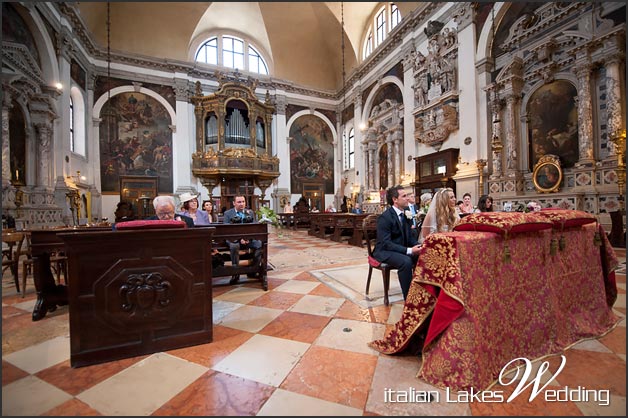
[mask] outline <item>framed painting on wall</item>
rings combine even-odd
[[[540,158],[534,169],[532,178],[536,190],[541,193],[549,193],[558,191],[563,178],[563,174],[560,163],[560,159],[554,155],[545,155]]]

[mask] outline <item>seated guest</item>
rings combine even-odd
[[[210,221],[208,215],[205,211],[199,210],[198,197],[199,196],[186,192],[181,194],[179,198],[183,206],[183,210],[179,214],[191,217],[195,225],[209,225]]]
[[[470,193],[465,193],[463,196],[463,202],[461,206],[459,206],[461,215],[462,214],[468,214],[473,213],[474,209],[471,203],[471,197]]]
[[[235,196],[233,203],[234,207],[228,210],[224,213],[223,223],[253,223],[256,221],[255,214],[252,210],[246,208],[246,202],[245,197],[241,195],[242,196]],[[253,261],[256,265],[260,263],[261,259],[261,255],[262,242],[254,239],[252,240],[241,238],[240,240],[234,241],[226,241],[229,245],[232,265],[236,267],[239,263],[239,252],[241,248],[250,248],[254,249],[254,257]],[[239,280],[239,275],[233,275],[229,283],[232,284],[236,284]],[[254,276],[254,274],[250,274],[250,276]]]
[[[335,208],[333,203],[330,203],[326,209],[325,212],[331,213],[335,213],[336,212],[336,208]]]
[[[408,206],[408,195],[402,186],[393,186],[386,191],[387,204],[391,206],[383,212],[377,219],[377,234],[376,243],[373,253],[374,258],[380,262],[384,262],[396,269],[404,299],[407,297],[412,279],[412,274],[417,260],[420,247],[412,237],[411,222],[404,213]]]
[[[476,208],[475,213],[486,212],[493,212],[494,210],[492,197],[488,195],[482,195],[479,200],[477,210]]]
[[[313,213],[319,213],[319,211],[318,207],[314,206],[311,211]]]
[[[136,219],[134,210],[133,206],[130,202],[122,201],[117,204],[117,207],[114,213],[115,217],[115,222],[124,222],[134,220]]]
[[[429,234],[437,232],[445,232],[452,231],[454,226],[459,222],[459,217],[456,211],[456,198],[452,188],[443,188],[436,193],[430,205],[428,212],[423,221],[419,241],[421,244]]]
[[[423,193],[420,197],[420,212],[426,214],[429,208],[432,198],[432,194],[428,192],[427,193]]]
[[[216,222],[218,221],[217,216],[214,211],[213,205],[211,201],[207,200],[203,202],[202,206],[202,210],[206,212],[208,216],[209,221],[212,222]]]
[[[359,203],[356,203],[354,208],[352,209],[352,213],[358,214],[362,214],[363,212]]]
[[[310,211],[310,207],[308,202],[306,198],[302,195],[300,198],[294,206],[293,208],[295,213],[307,213]]]
[[[153,203],[156,215],[146,219],[151,220],[173,220],[184,221],[188,227],[194,227],[194,221],[189,217],[184,215],[176,214],[175,211],[175,202],[174,197],[170,196],[158,196],[154,198]]]

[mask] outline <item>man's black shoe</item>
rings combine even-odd
[[[239,279],[239,275],[236,275],[232,276],[232,277],[229,282],[230,285],[234,285],[234,284],[238,283]]]

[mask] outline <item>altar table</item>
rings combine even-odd
[[[590,224],[560,232],[549,230],[517,234],[507,238],[491,232],[457,232],[433,234],[427,238],[422,247],[401,318],[384,338],[370,343],[371,347],[383,353],[394,354],[405,349],[411,337],[419,330],[427,329],[422,355],[422,364],[418,377],[437,387],[455,390],[484,390],[494,383],[503,367],[512,360],[523,357],[533,360],[546,355],[559,353],[581,339],[600,336],[612,328],[618,319],[610,309],[618,296],[613,272],[618,262],[601,226]],[[563,233],[565,248],[551,250],[552,238],[558,240]],[[504,257],[506,242],[510,252],[510,261]],[[595,242],[597,230],[599,239]]]

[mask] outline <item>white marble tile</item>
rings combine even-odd
[[[70,359],[70,340],[69,336],[60,336],[43,342],[12,353],[2,357],[6,361],[31,374],[33,374],[64,361]]]
[[[273,290],[291,293],[303,294],[307,294],[310,292],[320,284],[319,282],[300,280],[291,280],[282,284]]]
[[[446,402],[446,394],[444,390],[439,389],[416,377],[420,367],[420,360],[414,356],[387,356],[383,355],[378,358],[373,380],[365,408],[367,412],[385,416],[467,416],[472,414],[468,403]],[[404,397],[414,400],[405,402],[397,401]]]
[[[396,324],[401,318],[403,312],[404,304],[400,303],[393,303],[395,304],[391,304],[391,308],[388,319],[387,320],[387,324]]]
[[[208,368],[165,353],[156,353],[79,394],[77,398],[102,414],[110,416],[117,415],[137,416],[142,415],[149,415],[182,390],[201,376]]]
[[[313,295],[305,295],[296,303],[288,309],[288,311],[323,316],[330,317],[335,314],[345,301],[345,298],[341,298]]]
[[[258,412],[256,416],[312,416],[314,411],[317,416],[362,416],[362,410],[339,404],[288,391],[281,389],[277,389]]]
[[[374,340],[383,338],[385,330],[385,325],[381,324],[346,319],[334,318],[330,322],[323,330],[319,336],[314,342],[314,345],[324,346],[331,348],[368,354],[379,355],[377,351],[370,348],[367,344]]]
[[[71,399],[72,396],[58,388],[34,376],[28,376],[2,387],[2,416],[37,416]]]
[[[29,300],[12,305],[13,306],[22,310],[29,312],[33,312],[37,299],[33,299]]]
[[[626,308],[626,294],[618,294],[617,297],[617,299],[613,307],[618,308]]]
[[[245,305],[227,301],[218,300],[214,300],[212,307],[212,316],[214,324],[218,324],[225,316],[239,308]]]
[[[223,326],[237,329],[254,333],[258,332],[284,312],[283,310],[248,305],[244,305],[223,317],[218,323]]]
[[[598,398],[598,400],[590,400],[586,402],[573,402],[582,412],[584,416],[626,416],[626,398],[621,396],[611,394],[609,398],[604,398],[605,394],[602,394],[602,398]],[[604,399],[608,400],[608,405],[604,405]]]
[[[587,351],[604,352],[609,353],[613,352],[609,349],[597,339],[590,339],[588,340],[582,341],[571,347],[571,349],[583,350]]]
[[[240,346],[216,365],[212,367],[214,370],[234,375],[272,386],[278,387],[292,369],[297,363],[310,346],[310,344],[257,334]]]

